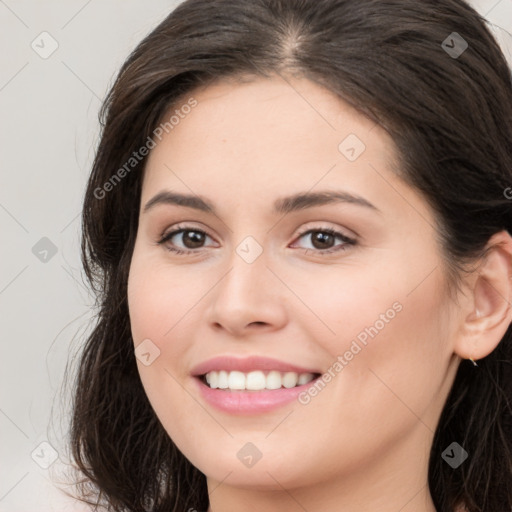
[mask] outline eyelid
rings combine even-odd
[[[301,229],[294,237],[294,243],[305,235],[316,232],[320,232],[327,233],[336,238],[341,239],[343,243],[327,249],[311,249],[311,251],[319,255],[326,255],[344,251],[348,247],[358,245],[358,236],[350,236],[346,234],[339,228],[335,228],[317,224]],[[157,243],[157,245],[163,245],[173,237],[179,234],[189,231],[195,231],[205,235],[214,240],[214,237],[209,234],[204,228],[198,228],[191,224],[179,224],[168,231],[163,233]],[[192,255],[201,253],[206,247],[202,247],[195,249],[166,248],[173,253]],[[310,249],[306,249],[308,252]]]
[[[318,231],[335,232],[339,235],[343,236],[344,238],[356,241],[359,239],[359,235],[353,231],[345,228],[341,228],[337,226],[330,226],[325,223],[322,223],[322,221],[318,221],[317,223],[311,222],[307,223],[307,227],[301,229],[294,237],[299,237],[303,235],[312,231]]]
[[[348,236],[342,231],[335,228],[324,226],[318,226],[309,227],[298,233],[294,240],[299,240],[306,235],[317,232],[323,233],[327,233],[336,238],[342,240],[342,244],[333,246],[333,247],[326,249],[306,249],[306,252],[311,251],[316,255],[324,256],[343,252],[349,247],[358,245],[358,237]]]
[[[171,229],[166,229],[160,237],[157,243],[165,243],[169,239],[176,235],[176,234],[188,231],[195,231],[203,234],[207,236],[212,239],[215,237],[209,234],[207,230],[201,227],[197,227],[191,224],[183,224],[179,223],[181,224],[175,226]],[[197,252],[201,249],[193,250],[191,252]]]

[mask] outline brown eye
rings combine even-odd
[[[347,250],[349,246],[356,245],[356,240],[348,237],[341,233],[330,228],[319,228],[315,229],[310,229],[300,234],[299,239],[309,237],[311,241],[311,247],[306,247],[307,252],[314,252],[321,255]],[[340,240],[342,244],[336,244],[336,240]]]
[[[317,231],[312,233],[313,236],[311,237],[312,245],[317,249],[328,249],[332,247],[332,245],[335,241],[335,237],[331,234]]]
[[[194,249],[199,248],[203,242],[204,244],[205,234],[199,231],[183,230],[182,233],[182,242],[187,248]]]
[[[211,238],[204,232],[194,228],[185,228],[181,227],[166,234],[160,239],[158,243],[166,246],[171,251],[180,254],[192,252],[197,252],[198,249],[202,249],[206,238]]]

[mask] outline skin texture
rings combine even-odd
[[[448,296],[442,256],[434,230],[435,220],[425,200],[393,173],[394,147],[390,135],[325,89],[305,79],[275,78],[244,82],[224,81],[193,92],[198,105],[167,134],[150,153],[144,175],[139,226],[129,277],[128,296],[134,347],[148,338],[161,353],[148,367],[136,361],[146,393],[163,426],[184,455],[207,476],[211,512],[267,510],[435,512],[427,484],[428,457],[433,434],[461,357],[483,358],[498,344],[512,318],[510,310],[511,240],[506,231],[495,238],[507,245],[492,254],[481,273],[467,277],[466,292],[455,304]],[[237,416],[215,410],[201,398],[190,373],[195,365],[218,355],[261,355],[326,372],[349,348],[354,339],[398,302],[402,308],[307,405],[294,402],[262,415]],[[344,203],[317,206],[279,216],[270,211],[275,199],[297,192],[343,190],[362,196],[380,210]],[[143,206],[163,189],[202,196],[216,204],[217,215],[175,205],[157,205],[143,213]],[[344,244],[337,238],[321,250],[309,234],[298,238],[301,230],[331,228],[358,241],[340,251],[322,255],[330,247]],[[157,241],[178,226],[202,230],[208,235],[196,250],[180,233],[162,246]],[[365,143],[365,151],[352,163],[337,147],[351,133]],[[248,235],[255,239],[264,252],[249,264],[235,250]],[[263,454],[251,469],[240,462],[236,453],[249,441]],[[166,248],[173,245],[196,253],[177,256]]]

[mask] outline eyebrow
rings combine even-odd
[[[298,193],[290,196],[279,198],[273,203],[273,213],[278,214],[285,214],[306,209],[311,207],[337,203],[346,203],[360,206],[382,213],[378,208],[363,197],[344,191],[325,190],[317,192],[308,192]],[[153,198],[148,201],[144,207],[143,213],[145,213],[157,205],[168,204],[182,206],[217,215],[217,211],[213,203],[204,197],[196,195],[184,194],[166,190],[156,194]]]

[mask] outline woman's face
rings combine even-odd
[[[446,292],[441,255],[435,236],[433,214],[424,200],[393,173],[394,146],[388,134],[325,89],[305,79],[287,81],[278,78],[241,83],[224,82],[193,92],[194,108],[175,106],[179,114],[150,153],[144,175],[138,233],[130,269],[128,295],[131,324],[140,377],[152,406],[177,448],[211,481],[260,489],[291,489],[338,479],[351,486],[380,473],[381,486],[398,471],[411,486],[425,478],[431,440],[457,365],[450,336],[454,328],[454,310]],[[186,205],[173,200],[171,193],[189,196]],[[211,206],[211,210],[198,208],[199,198]],[[200,377],[207,373],[212,388]]]

